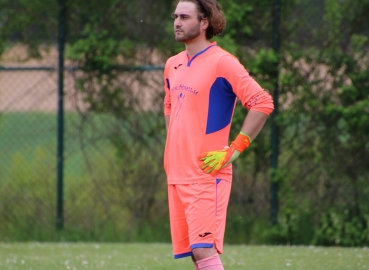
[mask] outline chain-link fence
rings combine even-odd
[[[282,1],[280,9],[280,53],[276,54],[273,48],[273,11],[278,1],[251,1],[250,8],[240,1],[234,1],[228,6],[222,1],[224,9],[237,14],[240,18],[228,16],[230,31],[218,40],[220,44],[234,53],[263,87],[272,94],[279,90],[279,111],[273,120],[269,119],[261,134],[234,164],[233,188],[229,207],[226,240],[233,243],[264,243],[274,241],[281,243],[362,245],[369,242],[368,139],[369,130],[368,49],[368,30],[365,26],[367,2],[344,1],[337,5],[332,1]],[[102,52],[95,43],[93,27],[86,27],[87,31],[81,40],[92,43],[92,58],[66,63],[64,75],[63,206],[63,229],[57,229],[58,211],[58,173],[58,84],[57,55],[53,49],[49,53],[43,52],[41,61],[6,61],[17,57],[3,57],[0,79],[0,240],[45,240],[170,241],[165,175],[162,162],[166,133],[163,112],[163,60],[156,60],[157,66],[146,60],[164,52],[142,48],[139,60],[127,66],[104,66],[105,62],[94,56]],[[278,188],[278,224],[272,227],[270,223],[271,179]],[[271,170],[272,142],[272,124],[277,124],[279,146],[278,167]],[[230,137],[238,133],[247,111],[237,105]],[[23,53],[24,47],[13,46],[5,55],[18,55]],[[248,22],[252,17],[257,29],[240,24],[240,20]],[[153,43],[157,38],[153,33],[146,38]],[[107,40],[110,35],[97,35],[96,39]],[[140,25],[146,34],[152,28]],[[135,47],[127,41],[123,48]],[[279,73],[279,81],[274,80],[275,73]],[[154,8],[157,1],[148,1]],[[129,2],[120,1],[121,8]],[[82,43],[74,48],[78,53]],[[117,9],[109,9],[114,16]],[[235,29],[241,33],[231,35]],[[243,43],[236,47],[233,42]]]
[[[155,220],[156,216],[162,217],[166,209],[165,176],[161,165],[165,132],[161,104],[157,99],[162,99],[162,70],[148,67],[141,70],[118,73],[114,81],[117,86],[125,85],[128,90],[117,94],[123,96],[108,101],[116,113],[105,113],[96,108],[96,112],[87,106],[95,106],[87,102],[89,94],[77,90],[76,83],[82,71],[70,69],[65,71],[64,90],[64,207],[65,229],[69,231],[74,229],[98,234],[99,230],[110,228],[114,231],[125,231],[136,227],[144,221]],[[20,238],[27,239],[30,234],[37,235],[55,231],[56,222],[57,170],[57,136],[58,84],[57,71],[52,68],[43,67],[35,68],[19,68],[5,68],[1,72],[1,152],[1,192],[2,236],[18,234]],[[138,77],[145,78],[145,83],[139,83]],[[126,234],[117,238],[122,239],[132,237]],[[115,240],[117,236],[112,231],[111,240]],[[45,239],[51,236],[46,234]]]

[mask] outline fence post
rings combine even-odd
[[[64,109],[63,105],[64,91],[63,87],[64,77],[64,51],[66,35],[66,0],[58,0],[59,7],[58,22],[58,50],[59,54],[58,65],[58,98],[57,129],[57,210],[57,229],[59,230],[63,229],[64,225],[63,204],[63,168],[64,136]]]
[[[273,10],[274,19],[273,26],[273,49],[278,57],[278,61],[276,62],[274,82],[274,89],[273,94],[274,106],[275,108],[272,114],[272,159],[271,163],[272,167],[271,180],[271,221],[272,225],[277,225],[278,205],[278,181],[276,175],[276,171],[278,167],[279,145],[278,127],[276,123],[276,118],[278,114],[279,80],[278,82],[279,74],[279,60],[280,36],[279,30],[280,22],[280,0],[275,0],[275,4]]]

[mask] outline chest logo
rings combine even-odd
[[[181,66],[182,66],[182,64],[178,64],[180,65],[174,67],[174,69],[178,70],[177,69]]]
[[[185,93],[184,95],[181,91],[181,93],[179,93],[177,97],[178,105],[178,109],[175,116],[177,117],[181,110],[182,109],[183,101],[185,98]]]

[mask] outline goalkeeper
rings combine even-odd
[[[250,144],[260,132],[273,108],[272,98],[249,74],[237,58],[221,48],[210,38],[221,33],[225,27],[225,19],[221,8],[216,0],[179,0],[173,14],[175,39],[185,45],[185,50],[167,60],[164,71],[164,112],[167,130],[167,135],[164,156],[164,168],[167,176],[170,223],[174,258],[192,257],[196,269],[219,270],[223,268],[219,255],[223,253],[223,240],[225,229],[226,215],[232,180],[232,163]],[[248,111],[238,136],[229,142],[229,133],[237,98]]]

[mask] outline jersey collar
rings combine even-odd
[[[217,46],[217,43],[216,42],[212,42],[208,47],[194,55],[188,62],[187,66],[189,67],[195,58],[204,53],[212,47]],[[189,57],[187,53],[187,57],[189,60]]]

